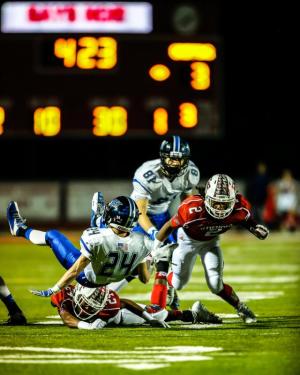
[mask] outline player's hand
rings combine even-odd
[[[38,290],[32,289],[34,290],[29,290],[32,294],[42,297],[49,297],[55,293],[52,288],[50,288],[46,290]]]
[[[94,321],[95,322],[90,323],[91,328],[89,329],[93,329],[95,330],[104,328],[107,324],[106,322],[99,318]]]
[[[154,226],[150,228],[149,229],[147,232],[149,236],[151,239],[151,240],[155,241],[157,233],[158,233],[158,231]]]
[[[269,230],[264,225],[258,224],[257,224],[252,233],[258,238],[262,240],[266,239],[269,234]]]
[[[54,294],[61,290],[61,289],[57,284],[53,286],[53,287],[46,290],[38,290],[32,289],[34,290],[28,290],[33,294],[42,297],[49,297]]]
[[[170,327],[165,321],[161,321],[154,319],[150,320],[149,319],[149,323],[152,327],[161,328],[170,328]]]
[[[154,262],[156,263],[160,261],[170,261],[171,256],[173,251],[176,246],[177,248],[177,244],[168,244],[161,247],[155,248],[151,253]]]

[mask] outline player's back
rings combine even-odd
[[[92,261],[85,269],[85,274],[89,281],[99,284],[107,284],[114,281],[118,281],[130,274],[135,269],[137,265],[141,263],[151,250],[143,235],[132,231],[127,237],[122,237],[115,234],[111,228],[90,228],[85,230],[80,240],[82,253]]]

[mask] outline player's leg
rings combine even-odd
[[[102,227],[104,226],[102,222],[101,221],[105,208],[105,203],[103,195],[101,192],[95,192],[92,199],[91,213],[90,226],[91,227]]]
[[[225,301],[235,308],[239,316],[247,323],[251,323],[256,321],[255,315],[253,313],[245,304],[241,302],[239,298],[231,286],[228,284],[223,283],[223,269],[224,265],[223,256],[222,252],[218,244],[218,241],[212,240],[201,251],[201,258],[202,262],[205,272],[206,281],[208,286],[212,292],[220,297]]]
[[[11,233],[14,236],[23,237],[35,244],[43,246],[49,245],[54,253],[56,257],[64,268],[68,269],[72,266],[80,255],[80,252],[63,234],[56,230],[50,230],[46,232],[38,230],[31,228],[26,224],[26,220],[21,215],[17,203],[13,201],[9,203],[7,210],[7,217]]]
[[[7,324],[12,325],[23,325],[27,323],[26,319],[22,311],[14,299],[8,287],[2,277],[0,275],[0,298],[5,305],[7,309],[9,314],[9,318],[7,322]]]
[[[197,246],[197,242],[188,237],[180,227],[179,232],[178,245],[173,252],[172,257],[172,272],[168,276],[168,281],[176,290],[180,290],[187,284],[190,279],[196,259],[198,252]]]

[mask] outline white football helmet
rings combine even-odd
[[[104,308],[107,302],[108,297],[109,293],[109,289],[105,286],[95,288],[91,288],[85,287],[77,283],[74,290],[73,301],[73,309],[75,314],[78,319],[83,320],[89,320]]]
[[[222,174],[216,174],[209,179],[206,185],[205,192],[205,199],[204,201],[206,209],[211,216],[217,219],[223,219],[230,215],[234,207],[236,199],[236,191],[234,182],[228,175]]]

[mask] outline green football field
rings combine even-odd
[[[206,285],[200,260],[197,261],[191,281],[179,294],[182,308],[190,308],[198,298],[211,310],[223,317],[223,325],[193,325],[176,322],[171,324],[171,329],[156,329],[146,326],[123,328],[107,328],[97,331],[87,331],[67,328],[62,325],[55,310],[48,299],[35,296],[29,293],[30,288],[44,289],[53,285],[64,271],[55,258],[50,248],[31,245],[24,239],[11,237],[5,233],[0,234],[0,274],[6,281],[28,320],[28,326],[20,327],[0,326],[0,374],[47,374],[75,375],[84,373],[105,375],[120,374],[206,374],[281,374],[300,374],[300,297],[299,293],[300,279],[300,233],[272,233],[266,241],[260,241],[247,232],[235,232],[223,235],[221,242],[225,259],[224,280],[232,286],[238,294],[258,316],[257,324],[246,325],[235,315],[235,311],[221,299],[211,294]],[[148,303],[153,280],[147,286],[134,279],[120,294],[142,303]],[[5,307],[0,304],[0,322],[4,323],[7,318]],[[72,242],[77,243],[81,233],[72,233]]]

